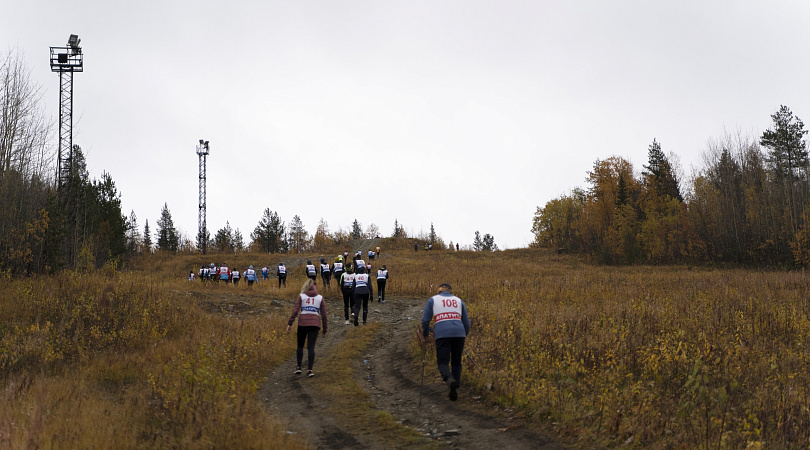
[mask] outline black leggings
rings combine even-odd
[[[345,288],[345,286],[342,290],[344,305],[344,314],[345,320],[349,320],[349,310],[352,305],[351,287]]]
[[[385,292],[386,282],[387,280],[383,278],[378,278],[377,281],[378,294],[378,298],[385,300]]]
[[[307,342],[308,358],[308,370],[312,370],[315,357],[315,346],[320,328],[315,326],[299,326],[297,330],[297,348],[296,352],[297,362],[297,366],[301,368],[303,356],[303,348],[305,341]]]
[[[327,272],[323,273],[323,271],[321,274],[323,283],[327,286],[331,287],[331,281],[330,283],[331,277],[331,272]]]
[[[360,311],[361,303],[362,301],[363,315],[363,321],[364,325],[367,321],[368,309],[368,303],[370,294],[368,292],[361,294],[354,294],[354,305],[353,310],[355,313],[355,320],[357,322]]]
[[[281,288],[283,282],[284,287],[286,287],[286,275],[282,276],[279,276],[278,279],[278,287]]]

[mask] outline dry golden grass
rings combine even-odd
[[[521,408],[539,423],[556,423],[561,434],[583,445],[612,446],[629,441],[643,447],[731,448],[761,445],[777,448],[805,446],[810,436],[810,366],[810,310],[808,276],[803,272],[767,272],[755,270],[676,267],[610,267],[586,265],[575,258],[539,250],[519,250],[488,254],[464,252],[421,253],[389,262],[391,292],[429,297],[438,283],[448,281],[466,302],[474,325],[467,346],[484,372],[480,375],[466,359],[466,375],[481,388],[492,383],[492,395],[504,403]]]
[[[255,397],[256,388],[270,369],[291,355],[293,342],[279,338],[285,321],[281,314],[253,318],[207,311],[186,295],[180,295],[177,283],[150,280],[141,273],[101,273],[80,276],[67,273],[51,278],[44,277],[9,282],[0,289],[0,368],[4,379],[0,412],[0,448],[54,447],[99,448],[176,447],[237,448],[303,448],[303,444],[293,441],[267,416]]]
[[[808,277],[804,272],[768,272],[756,270],[673,267],[609,267],[589,265],[574,257],[537,250],[517,250],[492,253],[384,250],[382,259],[373,264],[389,266],[389,296],[430,297],[440,282],[449,282],[468,306],[474,327],[466,345],[484,373],[478,373],[465,358],[467,386],[476,386],[493,399],[520,409],[530,420],[553,429],[567,440],[586,447],[622,446],[626,441],[637,447],[678,448],[804,447],[810,439],[810,369],[810,313]],[[293,298],[305,278],[292,266],[287,289],[274,289],[275,283],[233,286],[185,282],[187,271],[206,261],[227,261],[240,266],[270,264],[289,258],[317,259],[321,255],[241,255],[225,259],[218,256],[152,256],[130,266],[133,272],[59,276],[6,281],[0,287],[0,374],[3,384],[0,413],[0,447],[57,446],[86,447],[289,447],[294,445],[258,407],[253,391],[270,369],[293,354],[293,339],[278,339],[288,312],[265,308],[272,298]],[[264,314],[236,314],[227,308],[237,299],[249,311],[266,309]]]

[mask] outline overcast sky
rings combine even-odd
[[[35,82],[43,87],[45,107],[58,126],[59,80],[49,67],[49,46],[64,46],[70,33],[82,38],[85,71],[74,77],[74,142],[85,151],[92,178],[109,171],[121,193],[125,215],[134,209],[141,231],[147,218],[153,232],[163,204],[167,202],[177,228],[194,240],[198,225],[198,139],[210,140],[207,174],[207,224],[212,235],[228,221],[248,239],[267,207],[288,223],[297,213],[311,234],[322,217],[332,229],[349,229],[355,218],[365,227],[374,222],[388,236],[396,219],[411,233],[427,232],[432,222],[442,239],[469,246],[476,230],[493,235],[499,247],[523,247],[532,241],[531,224],[535,208],[581,185],[595,160],[617,155],[629,159],[640,172],[653,138],[678,158],[687,175],[699,167],[708,141],[737,130],[756,139],[771,123],[770,115],[784,103],[803,120],[810,120],[810,2],[804,1],[438,1],[213,1],[143,0],[135,2],[26,0],[5,4],[0,22],[0,43],[20,50]]]

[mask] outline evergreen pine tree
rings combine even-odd
[[[284,239],[284,226],[277,213],[266,208],[259,223],[251,234],[251,239],[258,244],[260,249],[265,252],[272,253],[281,252],[282,242]]]
[[[218,251],[223,252],[233,252],[235,249],[235,238],[233,230],[230,226],[228,221],[226,221],[226,226],[218,230],[214,237],[214,246]]]
[[[127,251],[131,254],[138,253],[141,245],[141,237],[137,222],[137,218],[133,209],[127,221]]]
[[[655,139],[648,149],[648,165],[643,166],[647,171],[643,173],[648,179],[657,194],[662,197],[668,196],[674,199],[683,200],[675,174],[669,161],[663,152],[659,143]]]
[[[290,249],[300,253],[308,249],[309,243],[309,236],[300,217],[296,214],[291,221],[289,228],[288,244]]]
[[[179,246],[179,235],[173,223],[172,217],[167,205],[167,203],[164,203],[160,218],[157,223],[157,238],[157,246],[159,250],[177,251]]]
[[[473,250],[477,251],[481,251],[483,248],[484,244],[481,238],[480,232],[476,230],[473,245]]]
[[[244,251],[245,247],[244,240],[241,231],[237,228],[234,233],[233,237],[233,246],[235,251]]]
[[[486,251],[494,251],[498,250],[498,248],[494,241],[494,237],[488,233],[486,233],[481,240],[482,244],[481,250]]]
[[[144,228],[143,237],[143,246],[147,252],[151,252],[153,243],[151,236],[150,228],[148,223],[148,219],[146,219]]]
[[[362,228],[359,222],[355,219],[352,225],[351,237],[354,239],[358,239],[362,237],[363,233]]]

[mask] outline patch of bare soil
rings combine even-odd
[[[508,411],[484,404],[476,393],[461,387],[458,400],[452,403],[448,398],[448,389],[439,377],[435,359],[427,359],[420,405],[420,367],[415,367],[408,351],[409,342],[413,341],[426,299],[390,297],[385,304],[376,301],[369,305],[369,322],[382,322],[386,324],[361,359],[352,362],[356,381],[369,393],[377,409],[388,412],[397,420],[440,445],[452,448],[479,449],[503,448],[516,449],[553,449],[564,448],[560,444],[526,427]],[[294,376],[295,361],[294,357],[269,375],[258,394],[272,412],[282,420],[289,433],[298,434],[315,447],[327,449],[390,448],[391,442],[382,442],[372,433],[356,432],[345,426],[340,416],[330,415],[322,395],[316,390],[305,376]],[[329,307],[330,327],[326,338],[319,336],[314,372],[318,374],[318,360],[326,357],[331,349],[345,340],[350,325],[344,325],[342,302],[333,291],[326,293]],[[465,357],[464,370],[475,370]]]

